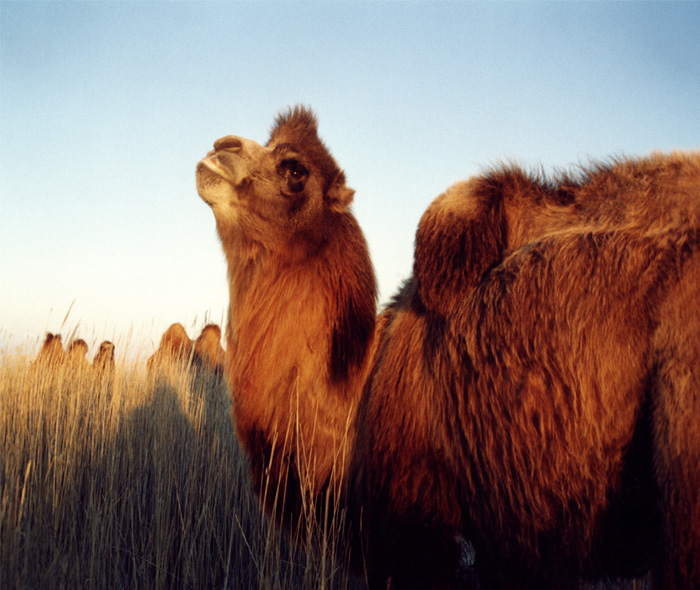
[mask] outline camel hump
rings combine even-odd
[[[415,239],[414,274],[420,296],[426,308],[445,316],[449,315],[452,305],[476,285],[483,274],[496,262],[501,260],[506,241],[504,229],[502,200],[498,191],[475,179],[455,184],[433,201],[424,214],[419,224]]]

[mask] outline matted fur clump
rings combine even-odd
[[[417,231],[414,273],[386,310],[375,316],[375,280],[364,237],[350,209],[354,191],[318,136],[315,116],[299,106],[278,117],[267,145],[231,135],[220,139],[197,167],[198,194],[212,207],[229,268],[230,292],[226,370],[237,432],[249,455],[256,489],[278,522],[295,524],[310,500],[329,496],[349,511],[355,558],[373,588],[449,588],[473,582],[460,565],[462,540],[470,540],[476,552],[475,573],[482,588],[570,588],[583,578],[639,575],[652,568],[656,588],[687,588],[700,586],[700,257],[700,154],[677,154],[619,161],[555,181],[543,181],[512,166],[452,186],[427,209]],[[266,481],[280,486],[271,494]]]

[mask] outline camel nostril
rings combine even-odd
[[[242,149],[243,143],[241,139],[237,137],[233,136],[226,136],[215,141],[214,146],[215,150],[221,150],[238,151]]]

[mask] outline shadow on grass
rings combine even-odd
[[[113,381],[76,380],[63,375],[34,375],[28,370],[16,370],[6,379],[3,375],[0,394],[0,493],[0,588],[186,589],[190,588],[300,590],[364,588],[362,581],[348,576],[343,561],[335,559],[341,539],[324,537],[323,531],[312,530],[308,552],[292,543],[261,513],[230,418],[230,400],[224,384],[211,373],[175,371],[153,377],[117,375]],[[646,582],[637,580],[584,586],[588,589],[649,588]],[[330,553],[318,549],[331,546]]]

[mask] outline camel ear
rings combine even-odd
[[[326,200],[331,210],[337,212],[346,212],[352,203],[355,191],[345,184],[345,174],[341,171],[336,176],[331,183],[326,195]]]

